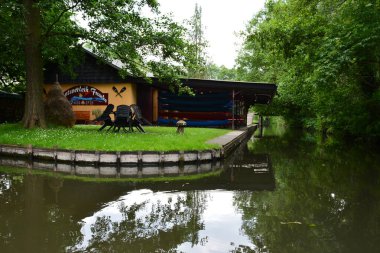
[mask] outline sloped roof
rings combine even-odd
[[[58,74],[58,81],[63,84],[79,84],[83,83],[88,84],[95,83],[120,83],[131,82],[141,85],[151,85],[160,89],[167,89],[167,85],[160,83],[157,78],[149,78],[153,81],[149,84],[144,78],[138,77],[130,77],[122,78],[119,73],[121,67],[113,63],[103,61],[93,53],[88,50],[84,49],[85,54],[84,61],[78,66],[74,67],[75,76],[73,77],[61,71],[56,64],[48,64],[45,69],[45,83],[54,83],[56,79],[56,74]],[[228,81],[222,80],[213,80],[189,78],[183,78],[181,80],[183,84],[197,90],[211,91],[216,92],[230,92],[234,94],[245,101],[249,104],[253,104],[257,103],[262,104],[266,104],[270,102],[276,93],[277,87],[274,83],[254,82]]]
[[[3,91],[0,90],[0,98],[8,98],[17,99],[21,99],[24,97],[20,94],[14,93],[10,93]]]

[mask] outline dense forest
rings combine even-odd
[[[354,136],[380,137],[380,0],[267,0],[265,8],[252,19],[243,33],[244,42],[236,63],[237,77],[242,80],[275,82],[278,86],[278,95],[270,106],[258,107],[254,109],[266,115],[282,115],[289,125],[314,129],[326,134],[334,134]]]

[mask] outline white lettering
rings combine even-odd
[[[71,95],[73,95],[77,93],[88,93],[89,91],[91,92],[93,97],[97,97],[99,98],[106,103],[108,103],[108,102],[103,93],[96,88],[89,86],[83,86],[79,85],[81,86],[76,86],[69,89],[64,92],[64,95],[67,97]],[[74,101],[76,102],[72,102],[72,104],[93,104],[93,102],[91,101]]]

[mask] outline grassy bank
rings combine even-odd
[[[176,127],[145,127],[146,133],[144,134],[138,132],[128,133],[121,132],[117,133],[104,131],[98,132],[99,126],[76,126],[70,129],[66,128],[32,129],[24,129],[20,124],[0,124],[0,144],[26,145],[31,144],[36,147],[51,148],[55,147],[65,149],[88,150],[117,151],[134,151],[138,150],[153,151],[192,150],[201,150],[219,147],[215,145],[206,144],[206,141],[222,135],[228,133],[230,130],[220,129],[198,128],[185,128],[185,134],[181,135],[176,134]]]

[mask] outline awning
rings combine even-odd
[[[253,82],[228,81],[222,80],[216,80],[194,79],[181,79],[183,84],[192,88],[198,91],[209,92],[229,92],[232,98],[233,93],[236,99],[243,100],[247,105],[262,104],[266,104],[270,103],[275,95],[277,90],[277,86],[273,83]],[[159,89],[160,88],[166,89],[168,87],[163,85],[158,85]],[[157,79],[155,83],[157,86]]]

